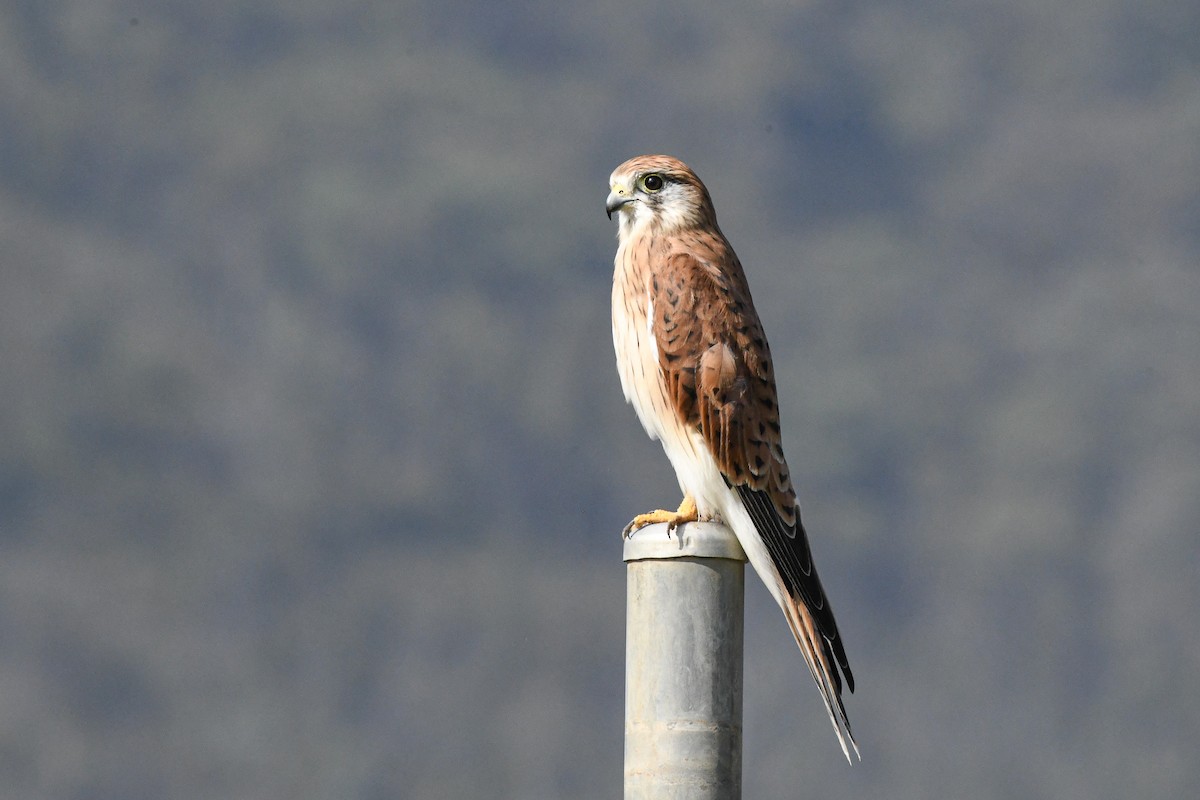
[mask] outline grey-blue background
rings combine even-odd
[[[713,190],[722,226],[744,261],[776,355],[786,450],[860,688],[847,704],[865,759],[847,767],[785,624],[756,581],[747,595],[746,797],[1184,798],[1200,786],[1200,5],[1187,0],[774,2],[735,4],[257,0],[15,0],[0,15],[0,776],[5,796],[53,798],[610,798],[620,794],[624,580],[618,531],[633,513],[679,500],[671,468],[620,397],[607,324],[614,230],[602,212],[609,170],[634,153],[669,152],[690,162]]]

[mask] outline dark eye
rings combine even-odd
[[[644,177],[642,181],[642,184],[645,190],[649,192],[656,192],[662,189],[664,184],[663,178],[657,174],[651,174]]]

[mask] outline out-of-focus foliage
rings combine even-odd
[[[617,531],[633,513],[677,499],[669,466],[619,397],[606,318],[614,231],[601,211],[609,169],[636,152],[669,152],[687,159],[710,185],[723,226],[745,263],[777,358],[787,451],[860,687],[847,703],[865,760],[846,768],[781,618],[758,587],[748,597],[745,784],[747,797],[809,796],[1182,798],[1200,787],[1200,625],[1200,6],[1188,2],[830,3],[681,7],[670,3],[100,2],[15,2],[0,18],[0,772],[12,796],[48,798],[613,797],[620,790],[623,574]]]

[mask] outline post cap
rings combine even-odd
[[[694,522],[682,524],[669,533],[667,523],[652,524],[637,530],[624,541],[623,560],[627,562],[631,561],[688,557],[729,559],[745,562],[747,558],[732,530],[722,523],[712,522]]]

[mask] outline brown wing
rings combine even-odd
[[[694,232],[682,243],[687,252],[674,252],[652,278],[653,330],[669,397],[686,423],[701,432],[728,484],[737,491],[764,542],[790,597],[802,599],[820,629],[826,656],[834,656],[852,692],[854,681],[833,615],[815,568],[782,448],[776,391],[768,345],[738,259],[721,237]],[[832,670],[834,682],[841,691],[837,670]]]

